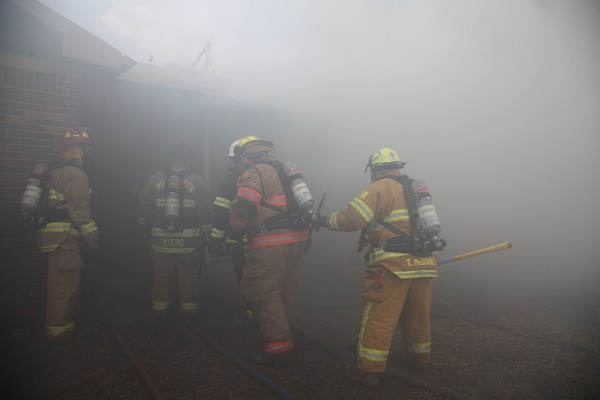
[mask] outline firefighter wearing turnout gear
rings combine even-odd
[[[82,250],[96,253],[99,247],[98,229],[91,215],[90,206],[90,189],[87,176],[83,168],[85,155],[92,146],[88,128],[74,128],[68,130],[61,139],[61,147],[59,151],[60,163],[51,168],[47,199],[47,224],[37,231],[37,242],[41,251],[48,253],[48,268],[46,314],[46,339],[50,342],[65,342],[71,340],[74,332],[76,307],[79,301],[80,291],[80,270],[84,268]]]
[[[220,258],[223,256],[225,244],[227,252],[231,257],[234,270],[239,284],[241,281],[243,268],[246,262],[246,253],[244,240],[233,240],[227,234],[229,223],[231,206],[237,192],[237,184],[240,175],[243,171],[240,165],[238,158],[235,158],[235,148],[241,140],[236,140],[231,145],[227,157],[229,162],[226,179],[218,186],[215,200],[213,204],[214,220],[210,238],[212,254]],[[246,306],[244,314],[244,323],[253,317],[253,313],[250,307]]]
[[[370,248],[365,259],[367,269],[364,276],[363,309],[355,362],[347,369],[347,374],[351,379],[369,387],[376,387],[379,383],[379,374],[385,370],[394,331],[399,319],[403,339],[407,345],[407,363],[417,371],[425,372],[429,364],[431,342],[430,321],[430,309],[432,294],[432,278],[437,277],[437,257],[430,254],[416,256],[408,253],[384,251],[383,243],[401,234],[411,236],[411,218],[402,184],[396,180],[402,175],[400,170],[405,165],[392,149],[384,148],[371,156],[367,166],[370,170],[372,183],[351,201],[345,210],[321,217],[320,224],[331,230],[348,232],[366,229]]]
[[[176,275],[179,306],[182,313],[189,316],[197,314],[199,306],[199,291],[201,268],[204,261],[204,253],[202,225],[211,223],[211,211],[209,191],[203,180],[195,173],[191,171],[191,162],[194,155],[187,139],[179,139],[167,150],[168,168],[155,172],[146,182],[139,195],[138,225],[143,228],[151,226],[150,243],[150,256],[153,262],[154,271],[152,293],[152,308],[157,316],[167,316],[170,310],[173,294],[173,286]]]
[[[292,227],[286,213],[289,206],[282,181],[277,171],[271,163],[276,162],[277,158],[271,154],[272,143],[251,136],[241,139],[236,150],[236,156],[246,169],[240,177],[236,196],[232,204],[230,218],[230,236],[235,239],[240,239],[244,234],[248,234],[247,261],[242,273],[240,292],[243,299],[251,305],[262,336],[261,348],[253,353],[253,359],[256,363],[265,364],[288,358],[294,348],[289,322],[292,316],[292,301],[298,285],[304,258],[305,243],[308,238],[308,228]]]

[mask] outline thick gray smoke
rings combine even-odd
[[[270,73],[269,81],[260,80],[260,92],[276,104],[304,112],[305,118],[287,127],[288,137],[277,144],[278,153],[291,155],[304,170],[316,197],[328,190],[327,212],[340,209],[370,181],[362,172],[369,155],[382,147],[393,147],[408,164],[404,172],[429,183],[449,245],[440,257],[447,257],[510,240],[515,248],[444,266],[441,280],[460,282],[460,290],[497,294],[507,298],[567,293],[583,299],[593,294],[600,275],[594,250],[599,238],[600,212],[595,210],[600,201],[599,171],[600,137],[600,3],[596,1],[422,2],[327,2],[315,9],[296,5],[298,29],[306,43],[296,65]],[[356,234],[322,234],[316,238],[315,248],[345,256],[355,251]],[[320,121],[316,133],[312,119]]]
[[[599,239],[600,205],[600,2],[596,0],[453,0],[419,1],[412,0],[244,1],[166,3],[153,0],[139,4],[132,0],[112,2],[101,19],[106,26],[97,33],[129,56],[144,62],[152,51],[155,59],[190,66],[204,43],[212,41],[215,69],[238,90],[246,88],[246,95],[277,107],[279,119],[263,132],[247,132],[276,140],[276,151],[282,158],[295,161],[303,170],[316,198],[328,191],[327,212],[340,209],[370,181],[363,172],[368,156],[382,147],[393,147],[408,164],[404,172],[429,184],[442,224],[443,233],[449,244],[440,257],[448,257],[511,240],[515,248],[442,267],[440,283],[456,284],[457,290],[499,294],[505,298],[567,293],[583,299],[593,294],[600,277],[595,251]],[[311,259],[323,255],[359,260],[355,248],[357,234],[316,233]],[[110,41],[106,29],[131,37],[128,45]],[[48,5],[62,0],[44,0]]]

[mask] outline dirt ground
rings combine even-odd
[[[532,299],[514,306],[474,299],[445,287],[443,273],[436,283],[432,311],[433,350],[431,371],[418,376],[403,367],[399,333],[395,337],[390,360],[380,388],[371,391],[345,379],[344,370],[356,345],[363,268],[351,262],[317,262],[312,258],[307,260],[297,303],[297,356],[293,365],[253,366],[248,356],[253,336],[239,326],[241,304],[237,296],[235,275],[227,261],[214,262],[203,270],[201,314],[191,321],[242,362],[253,367],[276,386],[269,389],[210,346],[174,314],[162,320],[154,318],[149,309],[150,271],[143,265],[127,269],[108,260],[85,270],[82,301],[78,314],[76,340],[63,346],[43,343],[43,319],[40,313],[5,323],[2,333],[1,386],[2,399],[147,399],[152,397],[111,334],[107,320],[116,326],[122,338],[145,367],[165,399],[273,399],[277,398],[314,399],[528,399],[600,399],[600,311],[558,299]],[[337,353],[330,352],[332,346],[338,349]],[[304,332],[317,341],[304,337]]]

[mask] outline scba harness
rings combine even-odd
[[[36,229],[44,228],[48,223],[60,221],[70,218],[67,209],[57,209],[55,208],[66,203],[67,199],[60,199],[51,209],[49,206],[51,177],[53,172],[59,168],[65,166],[72,166],[80,169],[82,168],[69,161],[64,161],[49,165],[45,163],[36,164],[29,179],[24,193],[22,197],[20,211],[19,222],[31,226]]]
[[[399,235],[382,243],[381,248],[387,252],[404,253],[417,256],[430,255],[435,251],[441,251],[447,244],[444,239],[439,238],[440,228],[435,209],[431,203],[431,197],[424,183],[410,178],[404,174],[400,176],[385,176],[379,179],[392,179],[400,184],[402,187],[410,217],[410,221],[411,235],[407,235],[392,225],[380,219],[376,220],[380,225],[392,232]]]
[[[272,166],[276,170],[281,182],[285,195],[287,207],[287,212],[278,207],[267,203],[261,199],[260,205],[264,207],[279,213],[269,218],[262,224],[255,228],[248,236],[251,238],[264,231],[270,231],[278,229],[290,229],[297,230],[308,229],[315,217],[314,208],[314,200],[298,167],[292,163],[283,163],[279,161],[271,160],[263,160],[255,164],[267,164]]]

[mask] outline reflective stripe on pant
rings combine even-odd
[[[394,331],[399,319],[404,339],[409,345],[409,354],[414,362],[423,363],[429,362],[431,336],[429,315],[431,303],[432,287],[432,278],[400,279],[387,269],[382,267],[369,267],[365,273],[363,297],[365,301],[357,349],[357,356],[356,367],[361,373],[385,371],[386,366]]]
[[[46,336],[48,340],[55,341],[69,340],[74,330],[75,310],[79,301],[80,289],[80,271],[83,266],[78,239],[70,238],[64,242],[48,255],[48,269],[46,311]]]
[[[240,294],[245,301],[250,304],[266,345],[265,350],[271,352],[278,350],[284,352],[293,349],[293,343],[289,340],[291,336],[289,322],[292,315],[293,299],[298,286],[304,258],[305,242],[297,242],[281,245],[252,249],[248,251],[246,264],[242,272],[243,276],[240,285]]]
[[[173,288],[176,275],[177,277],[178,298],[180,303],[180,310],[187,314],[192,314],[196,313],[199,307],[199,293],[200,289],[201,261],[200,253],[197,249],[190,253],[178,254],[158,252],[151,248],[151,256],[153,260],[154,269],[154,273],[152,293],[152,306],[155,311],[159,313],[165,313],[169,310],[173,295]]]

